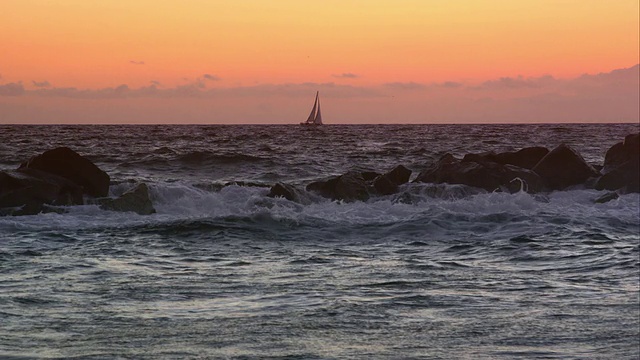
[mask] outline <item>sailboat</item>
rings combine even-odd
[[[322,125],[322,118],[320,108],[319,95],[319,91],[317,91],[314,104],[310,114],[308,118],[305,122],[301,122],[300,125],[307,126],[317,126]]]

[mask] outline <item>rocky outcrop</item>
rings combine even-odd
[[[64,178],[82,187],[84,193],[90,196],[97,197],[103,197],[108,195],[110,180],[109,174],[107,174],[90,161],[67,147],[61,147],[47,151],[40,155],[35,156],[26,162],[20,165],[19,170],[37,170]]]
[[[550,151],[544,147],[527,147],[529,148],[524,148],[515,152],[510,152],[496,153],[492,151],[478,154],[468,154],[464,156],[463,161],[470,161],[482,163],[483,162],[494,162],[503,165],[511,165],[530,170]]]
[[[385,195],[395,194],[398,190],[398,186],[404,184],[408,182],[411,175],[412,171],[408,169],[402,165],[399,165],[387,173],[377,176],[373,181],[373,186],[375,190],[378,194]]]
[[[307,204],[311,203],[310,199],[300,190],[295,187],[294,186],[282,183],[276,183],[271,187],[269,192],[266,196],[274,198],[278,197],[282,197],[290,201],[302,204]]]
[[[0,215],[25,215],[51,211],[61,211],[54,206],[80,205],[84,203],[84,196],[107,196],[110,180],[109,176],[90,161],[68,148],[62,147],[47,151],[40,155],[35,156],[19,166],[18,170],[0,172]]]
[[[66,179],[36,170],[19,171],[8,171],[0,172],[0,209],[4,209],[0,213],[6,215],[31,215],[46,211],[50,209],[44,205],[62,206],[71,205],[79,205],[83,204],[83,199],[82,188]]]
[[[504,165],[494,162],[472,157],[467,157],[465,161],[456,158],[448,153],[437,162],[419,174],[413,182],[434,183],[462,184],[484,189],[488,191],[496,191],[494,190],[515,192],[521,189],[530,192],[537,192],[542,190],[541,181],[538,175],[529,170],[511,165]]]
[[[589,178],[598,176],[599,172],[590,165],[586,163],[582,156],[573,149],[565,144],[561,144],[546,155],[534,166],[532,170],[541,177],[546,187],[552,190],[561,190],[571,186],[585,183]]]
[[[313,182],[307,185],[306,190],[315,192],[322,196],[333,200],[354,201],[364,201],[368,200],[370,196],[369,191],[369,186],[360,172],[350,171],[342,175],[325,180]]]
[[[93,202],[99,205],[101,209],[122,212],[134,212],[141,215],[148,215],[156,212],[151,201],[148,188],[146,184],[142,183],[116,198],[103,198],[95,199]]]
[[[640,142],[639,140],[640,134],[632,134],[625,137],[624,141],[614,145],[607,151],[602,172],[604,173],[595,184],[595,188],[599,190],[620,190],[624,193],[635,192],[640,192]]]

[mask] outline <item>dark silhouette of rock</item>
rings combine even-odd
[[[621,190],[622,193],[640,192],[640,161],[631,159],[610,170],[599,178],[594,187],[598,190]]]
[[[542,182],[538,175],[529,170],[510,165],[504,165],[494,162],[471,156],[467,157],[467,161],[462,161],[448,154],[447,154],[429,168],[421,172],[413,182],[435,183],[462,184],[484,189],[488,191],[503,190],[514,192],[522,190],[529,192],[537,192],[542,190]],[[473,161],[474,158],[481,162]]]
[[[398,184],[395,183],[388,178],[384,176],[379,176],[373,181],[373,186],[376,192],[381,195],[390,195],[396,193],[398,190]]]
[[[365,201],[369,199],[369,193],[367,183],[360,172],[350,171],[342,175],[325,180],[313,182],[307,185],[306,190],[315,192],[324,197],[333,199],[334,200],[355,201],[356,200]]]
[[[95,199],[95,201],[102,209],[107,210],[125,212],[135,212],[141,215],[148,215],[156,212],[150,199],[147,184],[142,183],[116,198],[105,198]]]
[[[83,188],[85,193],[94,197],[103,197],[108,195],[110,180],[110,176],[100,169],[89,160],[66,147],[62,147],[47,151],[40,155],[35,156],[20,166],[19,170],[28,169],[33,169],[56,175],[67,179]]]
[[[507,164],[530,170],[546,155],[550,152],[546,147],[528,147],[522,149],[515,152],[507,152],[501,153],[496,155],[496,159],[498,163],[506,165]]]
[[[311,203],[310,199],[301,191],[294,186],[282,183],[275,183],[271,188],[267,196],[273,198],[278,197],[282,197],[290,201],[302,204],[307,204]]]
[[[604,165],[602,170],[603,174],[595,184],[595,188],[599,190],[619,190],[623,193],[640,192],[640,142],[639,140],[640,134],[631,134],[625,137],[624,141],[613,145],[606,153]]]
[[[360,173],[365,181],[371,181],[381,175],[381,174],[374,171],[362,171]]]
[[[404,184],[408,182],[411,175],[412,171],[408,169],[402,165],[399,165],[390,171],[382,175],[376,177],[373,182],[373,186],[378,193],[384,195],[388,195],[396,193],[398,189],[398,186]]]
[[[12,215],[25,215],[36,214],[48,209],[43,206],[46,205],[64,206],[69,205],[79,205],[83,204],[82,188],[66,179],[50,174],[34,170],[27,171],[8,171],[0,172],[0,208],[15,208],[12,210],[1,211],[2,214],[8,213]]]
[[[529,148],[524,148],[515,152],[510,152],[496,153],[492,151],[474,154],[468,154],[464,156],[462,161],[467,162],[474,162],[483,163],[488,161],[504,165],[511,165],[526,169],[531,169],[550,151],[544,147],[527,147]]]
[[[573,185],[583,184],[588,179],[599,175],[598,171],[596,170],[584,160],[580,154],[565,144],[561,144],[546,155],[538,162],[532,170],[540,176],[547,187],[552,190],[561,190]]]
[[[627,135],[623,141],[615,144],[606,152],[604,164],[603,172],[606,173],[631,160],[638,160],[640,157],[640,133]]]

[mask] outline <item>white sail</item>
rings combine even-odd
[[[315,123],[316,114],[316,110],[318,105],[318,91],[314,102],[314,105],[308,118],[306,121],[306,123]]]
[[[317,91],[313,107],[309,116],[305,122],[301,123],[301,125],[322,125],[322,118],[320,108],[319,95],[319,91]]]
[[[322,117],[321,115],[319,98],[317,95],[316,99],[317,103],[317,111],[316,115],[314,119],[314,123],[318,125],[321,125],[322,123]]]

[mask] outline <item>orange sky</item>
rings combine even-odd
[[[130,89],[154,84],[164,89],[197,83],[208,89],[229,89],[271,84],[333,83],[361,87],[374,87],[389,83],[408,83],[427,84],[450,82],[480,83],[503,77],[536,77],[551,75],[558,79],[574,78],[586,73],[595,74],[633,66],[639,62],[639,2],[635,0],[537,0],[533,1],[421,0],[332,0],[314,1],[292,0],[186,0],[22,0],[3,1],[0,7],[0,84],[19,83],[28,91],[43,87],[59,88],[100,89],[126,84]]]

